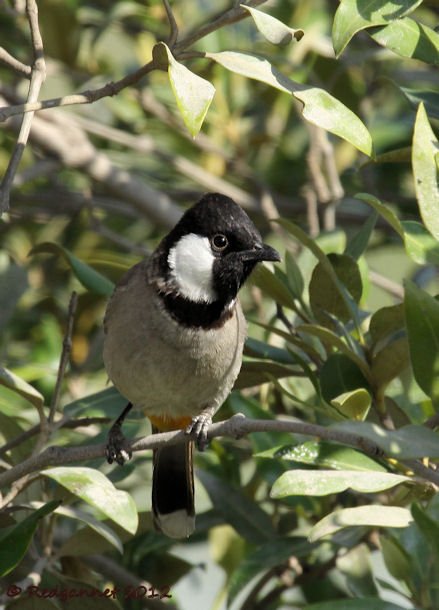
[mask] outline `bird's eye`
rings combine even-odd
[[[223,234],[216,234],[211,238],[211,243],[212,247],[215,251],[220,252],[224,251],[227,247],[228,245],[228,241],[227,237]]]

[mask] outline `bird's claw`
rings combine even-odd
[[[121,466],[131,459],[132,453],[128,446],[128,442],[121,429],[120,425],[116,424],[112,426],[109,432],[107,445],[105,450],[107,462],[111,464],[115,461]]]
[[[203,412],[196,416],[195,416],[185,430],[186,434],[195,436],[195,440],[198,450],[203,451],[207,448],[209,442],[207,433],[212,422],[212,415],[208,412]]]

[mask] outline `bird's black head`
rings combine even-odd
[[[220,194],[212,193],[206,195],[186,212],[171,232],[164,238],[157,251],[160,258],[160,267],[168,285],[172,286],[174,294],[193,306],[198,305],[220,318],[234,300],[240,288],[258,262],[264,261],[279,261],[280,257],[276,250],[263,243],[260,234],[244,210],[230,198]]]

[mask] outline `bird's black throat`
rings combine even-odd
[[[180,324],[188,328],[201,329],[209,330],[222,327],[234,314],[234,306],[228,306],[225,302],[218,300],[211,303],[199,302],[194,302],[174,292],[170,293],[159,291],[159,295],[167,312]]]

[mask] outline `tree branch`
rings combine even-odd
[[[285,432],[317,437],[326,440],[337,442],[355,447],[367,454],[375,457],[383,454],[380,447],[362,436],[326,427],[319,425],[287,420],[258,420],[248,419],[240,413],[225,421],[212,424],[208,432],[208,439],[220,436],[228,436],[236,438],[255,432]],[[78,447],[50,446],[38,455],[30,458],[0,474],[0,487],[8,485],[33,472],[39,471],[49,466],[60,465],[92,459],[105,457],[105,444]],[[173,431],[148,436],[129,442],[129,449],[133,452],[152,449],[168,444],[179,444],[187,442],[191,438],[183,431]],[[403,463],[425,480],[439,486],[439,473],[422,465],[422,463],[415,460],[407,460]]]
[[[32,71],[31,67],[23,63],[11,55],[7,50],[0,46],[0,61],[7,65],[20,75],[25,77],[30,78]]]
[[[26,0],[26,10],[28,18],[32,42],[34,58],[34,63],[32,67],[31,77],[27,101],[32,104],[38,99],[39,93],[46,76],[46,69],[44,57],[42,37],[39,30],[38,17],[38,8],[35,0]],[[9,204],[10,192],[14,178],[28,139],[34,113],[30,112],[23,117],[22,123],[16,144],[0,187],[0,213],[9,210]]]

